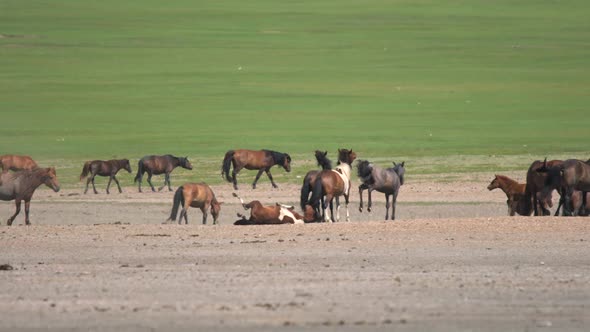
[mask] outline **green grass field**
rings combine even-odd
[[[28,154],[62,169],[63,183],[75,183],[83,160],[125,157],[135,160],[146,154],[170,153],[190,156],[206,181],[219,182],[218,169],[224,152],[232,148],[268,148],[291,153],[294,157],[310,159],[314,149],[330,150],[332,158],[338,147],[354,148],[362,158],[430,160],[458,155],[530,155],[517,165],[501,165],[506,169],[520,167],[545,155],[589,155],[590,53],[590,1],[574,0],[564,3],[553,1],[441,1],[425,0],[389,1],[206,1],[20,1],[0,0],[0,153]],[[471,169],[448,161],[448,171]],[[484,162],[479,170],[499,165]]]

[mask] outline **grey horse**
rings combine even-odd
[[[363,208],[363,191],[368,189],[368,200],[367,211],[371,212],[372,201],[371,196],[372,191],[377,190],[377,191],[385,194],[386,202],[386,211],[385,220],[388,220],[390,203],[389,200],[392,195],[392,207],[391,220],[395,220],[396,202],[400,187],[404,182],[404,177],[405,169],[404,167],[405,161],[400,164],[393,163],[394,167],[390,168],[381,168],[373,164],[366,160],[360,160],[357,165],[357,174],[362,183],[359,187],[360,202],[359,211],[362,212]]]

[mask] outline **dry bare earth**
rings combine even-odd
[[[224,207],[221,226],[200,226],[200,213],[191,211],[189,226],[160,225],[170,211],[171,193],[138,194],[128,187],[123,195],[72,195],[74,191],[53,194],[47,191],[38,192],[32,208],[32,227],[0,227],[1,264],[9,263],[15,270],[0,272],[0,329],[7,330],[45,328],[56,330],[146,330],[246,330],[303,329],[323,330],[392,329],[415,331],[468,329],[473,330],[587,330],[590,324],[589,218],[518,218],[498,217],[505,213],[503,194],[482,190],[483,179],[450,184],[411,183],[403,187],[398,222],[365,221],[355,212],[352,223],[239,227],[229,225],[239,206],[233,203]],[[258,191],[240,190],[245,199],[296,202],[295,186],[271,190],[262,186]],[[227,202],[235,201],[226,186],[213,188]],[[357,211],[358,199],[356,194],[350,211]],[[374,221],[381,218],[382,208],[373,214]],[[4,204],[3,214],[8,214],[8,204]]]

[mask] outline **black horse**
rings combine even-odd
[[[138,163],[138,170],[134,181],[139,183],[138,187],[140,192],[142,192],[141,188],[142,178],[144,173],[147,172],[148,176],[147,181],[153,191],[155,191],[153,184],[151,182],[152,175],[165,174],[165,180],[163,186],[158,189],[160,192],[167,184],[169,191],[172,191],[170,180],[170,173],[178,166],[192,171],[192,166],[187,157],[177,157],[167,154],[169,155],[157,156],[152,155],[143,157]]]

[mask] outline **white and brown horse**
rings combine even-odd
[[[250,209],[250,216],[247,220],[243,214],[238,213],[238,215],[241,219],[237,220],[233,225],[251,225],[274,224],[301,224],[316,221],[315,213],[312,207],[308,205],[306,208],[303,216],[294,211],[294,207],[277,203],[274,205],[264,206],[260,201],[256,200],[246,203],[235,193],[232,194],[239,199],[244,209],[246,210]]]

